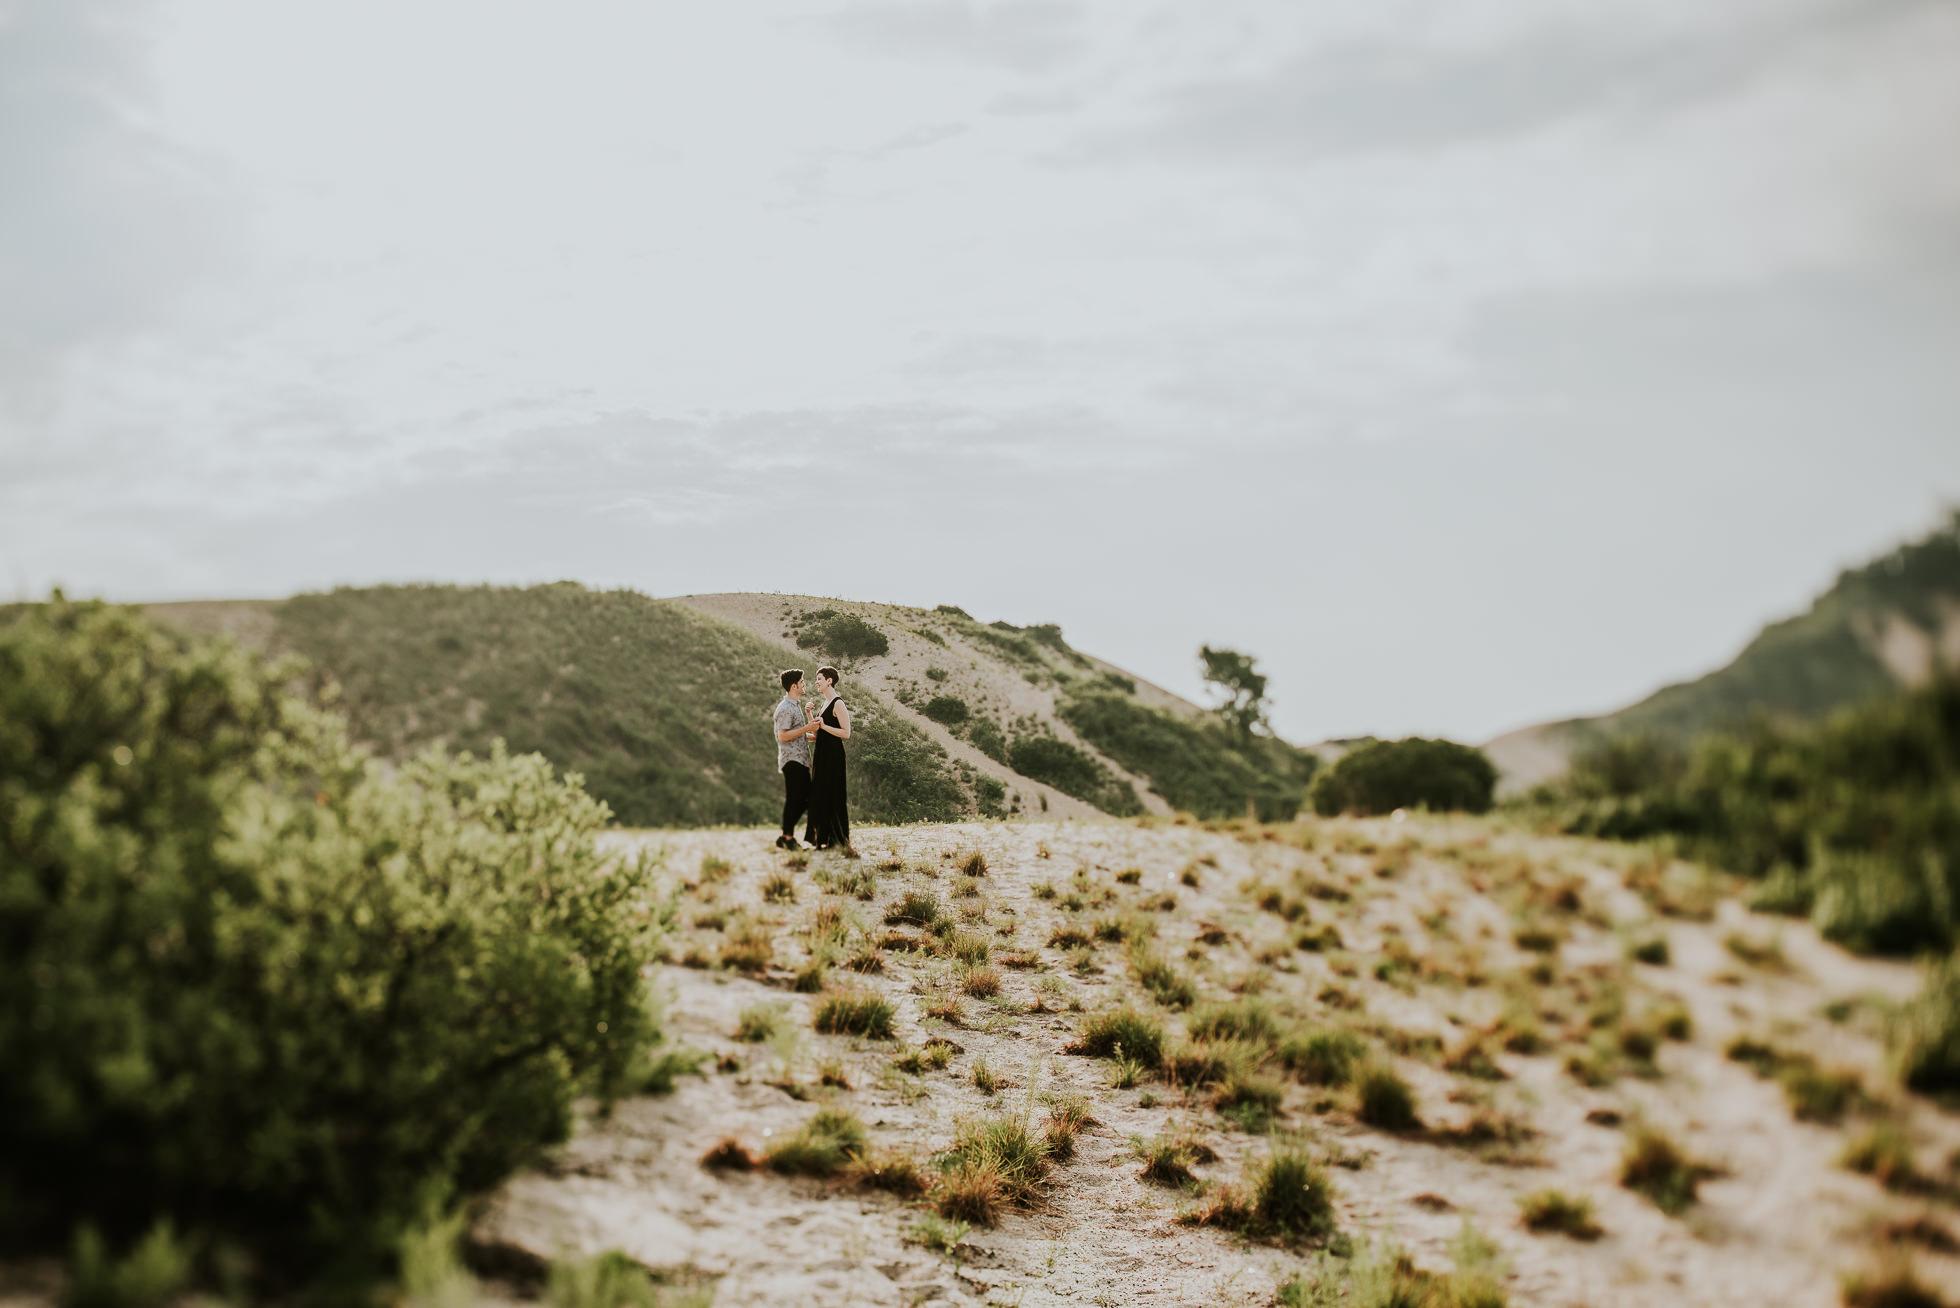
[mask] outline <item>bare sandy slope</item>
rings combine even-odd
[[[756,594],[685,595],[672,600],[731,623],[783,647],[787,658],[808,667],[820,657],[797,649],[790,628],[790,617],[802,611],[829,608],[858,615],[881,630],[891,642],[888,654],[860,659],[842,670],[887,697],[896,713],[974,768],[1003,782],[1020,801],[1021,816],[1068,818],[1098,816],[1096,808],[999,764],[897,699],[901,690],[909,686],[925,697],[940,693],[954,695],[1008,723],[1024,715],[1039,719],[1059,738],[1084,750],[1133,786],[1148,811],[1167,816],[1171,808],[1145,782],[1096,750],[1055,715],[1055,687],[1027,681],[1022,667],[962,635],[959,628],[929,612],[897,606],[792,595]],[[1142,704],[1193,715],[1203,710],[1168,691],[1133,676]],[[943,682],[928,678],[927,669],[936,667],[950,674]],[[1095,669],[1122,672],[1116,666],[1089,658]],[[920,634],[933,631],[939,642]]]
[[[761,833],[624,833],[616,841],[659,853],[683,897],[673,958],[711,963],[740,911],[773,923],[773,968],[763,974],[672,964],[661,975],[673,1040],[723,1057],[726,1070],[683,1079],[672,1096],[633,1098],[499,1194],[474,1232],[480,1248],[541,1256],[618,1247],[649,1266],[712,1282],[716,1304],[1265,1304],[1311,1254],[1177,1221],[1194,1196],[1143,1181],[1129,1141],[1186,1125],[1219,1154],[1196,1171],[1208,1185],[1233,1181],[1275,1138],[1237,1129],[1210,1106],[1210,1091],[1152,1080],[1113,1090],[1110,1063],[1065,1053],[1085,1012],[1132,1001],[1180,1031],[1190,1016],[1143,998],[1117,941],[1070,954],[1047,945],[1056,929],[1134,913],[1153,923],[1157,948],[1198,984],[1200,1002],[1258,993],[1286,1023],[1360,1030],[1414,1086],[1425,1130],[1396,1134],[1360,1125],[1349,1093],[1287,1080],[1277,1131],[1296,1133],[1330,1164],[1340,1227],[1355,1237],[1396,1243],[1424,1268],[1447,1268],[1449,1243],[1470,1221],[1501,1247],[1511,1303],[1604,1307],[1774,1303],[1796,1308],[1837,1304],[1840,1273],[1866,1264],[1879,1227],[1924,1213],[1948,1231],[1952,1213],[1895,1195],[1836,1165],[1845,1142],[1881,1111],[1904,1123],[1929,1161],[1960,1145],[1957,1123],[1892,1086],[1883,1069],[1879,1014],[1919,985],[1911,967],[1851,958],[1800,926],[1753,916],[1682,868],[1638,851],[1516,833],[1482,821],[1379,821],[1231,831],[1103,821],[864,830],[861,860],[789,869],[797,901],[763,903],[763,883],[786,866]],[[703,1169],[697,1160],[724,1136],[760,1150],[828,1104],[859,1115],[877,1148],[914,1155],[928,1172],[963,1118],[1044,1110],[1043,1096],[1071,1088],[1091,1096],[1093,1117],[1072,1159],[1052,1165],[1041,1198],[942,1256],[905,1239],[925,1206],[823,1180]],[[959,994],[959,965],[943,954],[881,950],[882,972],[828,974],[830,991],[863,985],[897,1005],[896,1041],[814,1034],[815,995],[791,991],[818,907],[830,904],[878,938],[885,909],[907,890],[927,890],[997,951],[1026,950],[994,999],[961,998],[956,1019],[928,1018],[927,1005]],[[1585,1087],[1564,1066],[1588,1036],[1586,1010],[1618,994],[1631,1025],[1665,1004],[1691,1013],[1692,1037],[1663,1043],[1651,1067],[1621,1066],[1607,1085]],[[1869,1100],[1837,1122],[1798,1122],[1778,1085],[1723,1054],[1742,1033],[1856,1073]],[[1681,1217],[1618,1184],[1629,1128],[1644,1119],[1719,1170]],[[1501,1081],[1449,1071],[1444,1060],[1508,1009],[1536,1014],[1549,1045],[1534,1057],[1491,1048]],[[1518,1197],[1551,1187],[1592,1200],[1604,1236],[1589,1243],[1521,1228]],[[734,1040],[739,1013],[759,1003],[783,1004],[796,1036],[772,1047]],[[895,1058],[935,1037],[957,1048],[943,1071],[898,1072]],[[1296,923],[1257,904],[1264,886],[1316,893]],[[1302,924],[1334,923],[1346,948],[1316,954],[1292,946]],[[1960,1260],[1921,1252],[1921,1277],[1960,1291]],[[818,881],[873,870],[873,898],[825,894]],[[1626,942],[1660,937],[1670,946],[1664,966],[1626,962]],[[1512,942],[1520,921],[1550,934],[1552,953],[1529,953]],[[973,1084],[980,1060],[1011,1083],[990,1097]],[[967,886],[954,868],[977,848],[990,870]],[[1745,964],[1724,941],[1737,936],[1769,951]],[[852,1088],[817,1083],[827,1060]]]

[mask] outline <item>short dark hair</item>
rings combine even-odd
[[[840,674],[834,666],[825,665],[816,670],[819,676],[827,677],[834,686],[840,679]]]
[[[804,672],[800,669],[787,669],[780,674],[782,688],[786,692],[804,679]]]

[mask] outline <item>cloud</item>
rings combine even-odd
[[[1564,19],[1467,49],[1424,48],[1404,41],[1350,41],[1313,47],[1249,75],[1189,83],[1162,93],[1146,121],[1085,136],[1062,154],[1073,163],[1135,156],[1202,160],[1296,160],[1341,153],[1430,149],[1530,133],[1580,116],[1604,114],[1636,119],[1734,93],[1799,49],[1917,13],[1951,10],[1948,0],[1793,0],[1736,16],[1717,8],[1693,30],[1641,30],[1622,18]]]
[[[843,42],[879,54],[898,57],[938,59],[1032,73],[1047,71],[1069,61],[1084,47],[1079,27],[1083,6],[1063,0],[997,0],[993,3],[977,3],[970,0],[870,0],[833,11],[820,21],[824,29]]]
[[[224,257],[215,224],[217,188],[195,159],[149,132],[140,114],[146,46],[142,28],[150,7],[141,0],[16,0],[0,6],[0,173],[7,197],[0,211],[0,379],[21,380],[79,344],[136,333],[157,323],[175,302],[211,272]]]

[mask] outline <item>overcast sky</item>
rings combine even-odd
[[[1059,622],[1073,643],[1196,697],[1198,644],[1227,643],[1262,659],[1286,735],[1444,733],[1475,740],[1530,721],[1610,708],[1727,660],[1762,621],[1800,609],[1836,572],[1929,527],[1960,493],[1960,0],[1376,0],[1360,6],[1290,0],[905,0],[657,5],[634,1],[0,0],[0,576],[11,599],[67,589],[119,599],[274,596],[346,582],[576,580],[667,594],[747,589],[965,607],[983,619]]]

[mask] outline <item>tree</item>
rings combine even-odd
[[[1205,681],[1213,686],[1223,699],[1216,712],[1236,730],[1242,741],[1250,741],[1254,728],[1267,726],[1266,676],[1255,670],[1255,658],[1232,650],[1201,646],[1200,657]]]

